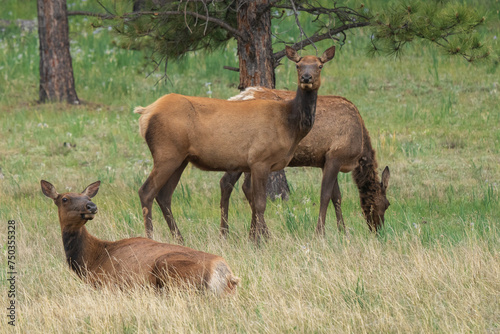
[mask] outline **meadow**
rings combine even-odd
[[[110,240],[145,235],[138,191],[152,168],[151,155],[138,130],[138,115],[131,113],[135,106],[149,104],[162,95],[171,92],[224,99],[237,94],[238,74],[221,68],[238,64],[234,43],[213,54],[198,52],[168,66],[168,80],[161,80],[163,73],[150,74],[142,52],[115,47],[120,41],[107,27],[91,28],[92,19],[77,17],[70,19],[71,50],[77,91],[82,105],[38,104],[38,39],[36,31],[23,31],[14,24],[0,29],[0,246],[2,250],[0,277],[0,333],[216,333],[500,333],[500,73],[498,57],[475,65],[442,54],[430,44],[413,44],[401,58],[367,56],[368,31],[353,32],[332,61],[325,66],[320,94],[342,95],[357,105],[371,136],[381,171],[387,164],[391,171],[385,227],[378,237],[370,233],[360,210],[358,191],[349,174],[341,174],[339,180],[343,198],[342,207],[347,230],[345,237],[337,232],[333,207],[329,207],[325,239],[313,236],[318,214],[321,170],[309,168],[286,169],[291,192],[289,201],[267,201],[266,219],[273,238],[258,248],[248,240],[250,210],[238,183],[231,199],[229,217],[230,235],[226,241],[219,238],[219,181],[222,173],[204,172],[188,166],[174,194],[172,209],[188,246],[223,256],[241,281],[237,294],[224,298],[188,291],[159,292],[139,287],[130,291],[90,288],[68,269],[65,259],[56,206],[39,191],[41,178],[53,183],[59,191],[81,191],[90,183],[101,179],[101,188],[94,200],[100,212],[86,227],[99,238]],[[16,221],[16,327],[7,324],[8,269],[7,264],[7,222]],[[490,23],[481,32],[498,56],[500,48],[497,35],[500,30],[499,0],[491,0],[487,18]],[[36,7],[8,0],[0,17],[7,20],[36,18]],[[296,89],[295,67],[284,59],[276,74],[278,88]],[[156,204],[153,213],[156,240],[174,242]]]

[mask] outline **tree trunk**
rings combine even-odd
[[[268,5],[269,0],[260,0],[250,1],[240,0],[238,15],[238,27],[239,31],[244,33],[244,40],[238,40],[239,67],[240,79],[239,89],[243,90],[248,87],[253,86],[262,86],[270,88],[274,88],[275,84],[274,69],[273,65],[271,31],[271,17],[269,8],[262,12],[263,8]]]
[[[238,30],[244,34],[243,38],[238,39],[239,70],[240,76],[240,83],[238,89],[243,90],[248,87],[255,86],[261,86],[269,88],[275,88],[275,79],[271,33],[271,16],[269,4],[269,0],[256,0],[252,1],[244,0],[240,0],[238,6]],[[289,189],[284,170],[273,172],[269,177],[267,187],[267,196],[274,200],[277,196],[287,201],[289,194]]]
[[[40,47],[40,79],[39,96],[40,102],[54,101],[59,102],[65,101],[72,104],[79,104],[79,100],[76,93],[73,74],[72,61],[69,46],[69,28],[68,24],[66,0],[38,0],[38,19]]]

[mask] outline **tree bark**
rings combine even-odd
[[[238,30],[242,33],[244,37],[238,40],[238,49],[240,80],[239,89],[243,90],[248,87],[253,86],[262,86],[270,88],[274,88],[275,84],[272,43],[271,36],[271,17],[269,9],[264,10],[268,4],[269,0],[261,0],[249,1],[241,0],[239,4],[238,15]]]
[[[271,30],[271,16],[269,4],[269,0],[240,0],[238,6],[238,30],[243,34],[243,38],[238,38],[238,48],[240,80],[239,89],[243,90],[248,87],[255,86],[261,86],[269,88],[275,88],[275,79]],[[267,185],[267,195],[273,200],[278,197],[287,200],[289,196],[289,190],[284,169],[270,174]]]
[[[40,47],[40,76],[39,99],[42,103],[50,101],[59,102],[67,102],[73,104],[78,104],[80,102],[76,93],[69,44],[69,28],[68,24],[66,0],[38,0],[38,19]]]

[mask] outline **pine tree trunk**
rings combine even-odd
[[[274,89],[275,83],[272,53],[271,24],[271,17],[269,9],[261,13],[262,8],[268,4],[269,0],[240,1],[240,2],[238,13],[238,27],[240,32],[244,32],[244,40],[238,40],[239,69],[240,77],[239,89],[242,90],[251,86],[262,86]]]
[[[42,103],[47,101],[66,102],[73,104],[79,104],[79,100],[76,93],[73,74],[72,61],[69,46],[69,28],[68,24],[66,0],[38,0],[38,17],[40,48],[40,77],[39,98]]]
[[[244,38],[238,39],[239,70],[240,76],[239,90],[252,86],[261,86],[269,88],[275,88],[275,80],[271,32],[271,16],[269,4],[269,0],[256,0],[252,1],[244,0],[240,0],[238,6],[238,25],[239,31],[244,33]],[[269,177],[267,187],[267,196],[274,200],[277,196],[287,201],[289,194],[289,189],[284,170],[272,173]]]

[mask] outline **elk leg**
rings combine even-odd
[[[329,202],[333,195],[334,187],[340,167],[338,163],[331,159],[327,159],[323,168],[323,175],[321,187],[320,204],[320,208],[318,222],[316,230],[317,235],[325,236],[325,223],[327,210]]]
[[[249,173],[245,173],[244,176],[244,182],[242,186],[242,189],[247,200],[250,206],[251,207],[252,207],[252,203],[251,184],[251,174]]]
[[[342,198],[338,182],[338,178],[336,178],[335,182],[331,199],[334,206],[337,220],[337,225],[339,232],[344,232],[345,234],[345,226],[342,213],[341,206],[341,202]]]
[[[164,186],[161,189],[156,197],[156,200],[162,211],[164,217],[168,225],[172,235],[179,243],[183,244],[184,242],[183,238],[179,229],[174,219],[171,209],[171,201],[173,193],[188,162],[184,161],[175,171]]]
[[[229,227],[228,226],[228,220],[229,200],[235,184],[241,176],[242,172],[226,172],[220,180],[221,198],[220,202],[221,216],[220,234],[224,237],[227,237]]]
[[[173,165],[166,162],[155,163],[150,174],[145,182],[138,191],[141,203],[146,233],[148,238],[153,238],[152,211],[152,205],[155,198],[161,189],[166,183],[178,167],[179,165],[175,163],[175,167],[168,167]]]
[[[266,206],[266,188],[269,171],[267,168],[262,167],[260,168],[253,168],[251,171],[251,189],[252,219],[250,231],[250,239],[257,243],[259,242],[261,235],[268,239],[269,235],[269,232],[264,219],[264,214]]]

